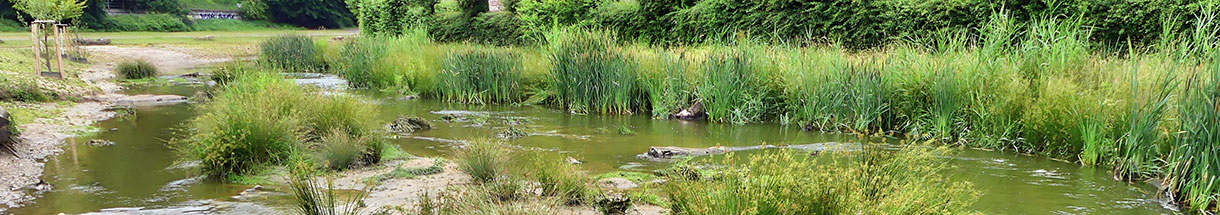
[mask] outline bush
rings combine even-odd
[[[243,0],[241,4],[243,6],[239,8],[238,7],[239,13],[244,20],[255,21],[270,21],[270,18],[267,13],[268,8],[267,4],[265,0]]]
[[[126,79],[137,79],[152,78],[157,76],[159,72],[157,68],[153,65],[144,60],[133,60],[131,61],[126,61],[117,65],[116,72],[122,77]]]
[[[183,22],[181,18],[174,15],[153,13],[144,15],[122,15],[110,16],[108,19],[111,27],[108,27],[108,30],[121,31],[138,31],[161,32],[173,32],[190,31],[191,29],[187,24]]]
[[[521,72],[516,71],[521,58],[514,54],[505,52],[485,51],[477,50],[453,53],[444,62],[445,68],[439,75],[441,83],[439,93],[441,98],[451,102],[481,104],[512,103],[521,101],[524,97],[524,84]]]
[[[522,26],[524,34],[530,37],[541,37],[544,33],[549,31],[553,28],[570,26],[575,25],[579,26],[590,24],[592,16],[592,11],[596,8],[599,1],[591,0],[521,0],[515,3],[515,13],[523,23]]]
[[[286,35],[271,38],[261,43],[260,46],[262,58],[270,67],[288,72],[314,72],[324,70],[324,63],[320,59],[320,55],[316,49],[313,39],[302,35]]]
[[[510,13],[504,12],[498,12],[494,13],[483,13],[473,18],[462,16],[459,14],[440,14],[431,23],[428,27],[428,31],[429,37],[438,42],[467,42],[505,46],[528,44],[534,41],[522,32],[521,23],[518,17]]]
[[[948,167],[947,160],[940,157],[946,153],[946,149],[925,149],[914,146],[891,152],[874,149],[848,154],[821,155],[816,158],[805,158],[803,153],[787,151],[771,152],[751,156],[741,161],[732,158],[713,164],[726,167],[710,173],[713,175],[692,179],[675,178],[664,185],[664,191],[671,199],[670,209],[675,214],[846,214],[851,213],[874,214],[965,214],[977,195],[967,183],[952,183],[943,174],[943,170]]]
[[[23,32],[28,31],[28,27],[17,22],[13,20],[1,19],[0,20],[0,32]]]

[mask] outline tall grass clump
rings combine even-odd
[[[201,105],[199,109],[201,114],[187,123],[185,137],[175,142],[175,147],[183,153],[184,157],[201,161],[201,168],[207,175],[227,177],[248,173],[252,167],[265,164],[275,165],[282,164],[292,154],[315,153],[323,160],[329,161],[332,168],[340,169],[357,164],[369,164],[379,162],[381,149],[385,148],[375,108],[371,105],[353,97],[340,96],[330,97],[316,95],[276,74],[268,73],[251,73],[236,78],[232,81],[219,87],[211,102]]]
[[[610,42],[614,39],[599,33],[578,31],[561,33],[548,40],[552,41],[551,57],[553,62],[553,77],[552,86],[555,98],[560,106],[574,113],[632,114],[642,103],[640,88],[638,83],[637,65],[624,55],[618,47]]]
[[[788,151],[768,152],[752,156],[740,161],[731,156],[712,165],[724,167],[716,170],[709,175],[690,179],[676,178],[664,186],[664,193],[670,197],[670,209],[675,214],[957,214],[970,213],[966,208],[973,202],[977,194],[968,183],[950,182],[943,172],[949,166],[943,157],[947,152],[945,148],[931,149],[920,146],[910,146],[896,152],[874,149],[848,154],[834,154],[810,158],[800,153]]]
[[[505,177],[509,174],[509,151],[502,143],[491,140],[475,140],[468,143],[465,149],[458,150],[455,154],[455,161],[458,165],[459,169],[472,177],[476,182],[483,183],[491,183]]]
[[[563,202],[570,205],[588,203],[598,194],[596,189],[592,188],[593,180],[579,168],[573,164],[559,159],[555,159],[536,153],[526,158],[529,171],[523,171],[528,179],[534,180],[538,183],[543,196],[550,196],[557,197]]]
[[[662,52],[657,54],[657,62],[651,70],[653,72],[642,75],[641,80],[643,87],[647,93],[653,118],[667,118],[683,109],[689,107],[693,101],[695,93],[693,89],[693,83],[688,76],[686,71],[689,64],[679,57],[669,53]]]
[[[732,50],[731,53],[711,56],[702,68],[702,77],[697,93],[707,112],[709,120],[717,122],[728,122],[736,124],[742,124],[762,121],[771,110],[774,96],[770,90],[767,81],[770,76],[765,70],[758,68],[754,58],[744,51]]]
[[[321,71],[324,67],[320,52],[316,49],[314,39],[301,35],[285,35],[271,38],[264,41],[260,44],[260,48],[263,61],[269,66],[273,68],[290,72],[314,72]]]
[[[524,83],[522,72],[518,70],[520,57],[512,53],[499,51],[472,50],[454,53],[444,60],[444,68],[439,77],[442,83],[439,87],[439,96],[445,101],[462,103],[479,104],[514,103],[521,101],[524,97]]]
[[[126,61],[117,65],[116,70],[118,74],[122,77],[126,79],[141,79],[155,77],[159,74],[158,70],[155,66],[144,60],[140,59],[136,60]]]
[[[386,44],[389,40],[376,37],[366,37],[357,39],[342,46],[339,51],[339,60],[335,63],[333,68],[334,72],[344,77],[353,88],[368,89],[379,89],[396,86],[402,83],[401,78],[392,71],[379,65],[383,63],[383,60],[389,51]]]

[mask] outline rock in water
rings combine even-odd
[[[702,105],[701,101],[696,101],[692,106],[688,108],[677,113],[671,115],[671,117],[681,120],[686,120],[690,121],[699,120],[705,119],[707,115]]]
[[[411,133],[419,131],[428,130],[433,127],[425,120],[421,118],[417,117],[410,117],[400,116],[389,125],[388,126],[389,130],[396,133]]]
[[[7,111],[0,106],[0,150],[11,153],[13,152],[13,140],[11,126],[11,120],[9,115]]]

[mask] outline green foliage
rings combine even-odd
[[[590,12],[597,8],[599,1],[591,0],[521,0],[514,3],[514,12],[523,22],[522,28],[525,35],[532,37],[540,37],[553,28],[558,28],[576,25],[577,26],[587,25],[592,16]]]
[[[366,148],[363,144],[369,141],[361,137],[354,137],[339,129],[334,129],[324,136],[322,136],[320,141],[322,149],[320,155],[320,160],[324,166],[334,170],[338,170],[347,169],[348,167],[360,165],[361,158]]]
[[[478,104],[511,103],[520,102],[524,97],[524,84],[521,72],[514,71],[518,68],[520,58],[512,53],[474,50],[454,53],[444,60],[445,69],[439,75],[441,83],[439,92],[442,99],[451,102]]]
[[[286,23],[309,28],[341,28],[350,27],[355,25],[354,15],[349,9],[345,0],[265,0],[267,7],[266,14],[272,21],[280,23]]]
[[[118,15],[108,17],[109,25],[108,30],[121,31],[137,31],[160,32],[170,32],[191,31],[190,26],[183,22],[181,18],[174,15],[154,13],[153,14],[137,15]]]
[[[131,61],[126,61],[117,65],[116,72],[122,77],[126,79],[136,79],[153,78],[157,76],[158,70],[155,66],[144,60],[129,60]]]
[[[941,156],[947,153],[946,149],[926,149],[916,145],[894,152],[872,149],[848,154],[823,155],[816,158],[805,158],[788,151],[772,152],[751,156],[742,162],[732,158],[714,164],[726,167],[713,172],[713,176],[693,179],[676,178],[665,184],[664,191],[671,199],[670,209],[675,214],[839,214],[852,213],[875,214],[961,214],[970,213],[967,208],[978,195],[968,184],[951,182],[942,173],[949,165]]]
[[[566,32],[548,40],[552,42],[551,58],[553,62],[553,78],[552,87],[559,105],[574,113],[632,114],[642,102],[641,90],[637,78],[637,66],[614,45],[611,38],[595,32]]]
[[[1191,75],[1187,82],[1178,115],[1183,116],[1179,125],[1182,133],[1177,134],[1167,160],[1169,164],[1166,176],[1171,191],[1178,193],[1194,213],[1205,214],[1209,209],[1214,212],[1220,200],[1220,185],[1215,184],[1220,173],[1220,156],[1220,144],[1220,121],[1220,63],[1220,59],[1212,58],[1210,65]]]
[[[268,21],[271,19],[268,15],[268,8],[267,4],[265,0],[245,0],[241,2],[242,7],[238,8],[239,13],[243,19],[253,21]]]
[[[674,55],[669,53],[658,53],[659,63],[654,68],[648,69],[654,72],[644,74],[641,81],[648,96],[653,118],[667,118],[671,115],[689,107],[695,96],[692,81],[687,78],[686,72],[688,63]]]
[[[435,5],[440,1],[436,0],[347,0],[348,6],[354,14],[363,34],[370,35],[382,35],[397,36],[405,33],[409,30],[420,27],[429,22],[429,18],[435,13]]]
[[[532,40],[526,37],[520,27],[522,23],[517,16],[510,13],[502,12],[484,13],[472,18],[463,16],[459,14],[438,14],[427,29],[430,38],[439,42],[469,42],[496,45],[518,45],[530,43]]]
[[[290,72],[310,72],[319,71],[324,68],[324,63],[320,59],[320,55],[316,49],[313,39],[302,35],[286,35],[275,37],[268,39],[260,44],[260,48],[263,61],[273,68]]]
[[[455,152],[455,161],[458,165],[459,169],[472,177],[475,182],[482,184],[490,184],[507,179],[509,164],[509,151],[502,143],[491,140],[476,140],[469,141],[465,148]]]
[[[21,11],[38,20],[54,20],[61,21],[76,18],[81,16],[85,7],[85,0],[8,0],[13,3],[12,8]]]
[[[17,22],[12,20],[2,19],[0,19],[0,32],[23,32],[28,31],[28,27]]]

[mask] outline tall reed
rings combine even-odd
[[[1184,95],[1180,104],[1178,116],[1182,119],[1179,125],[1181,131],[1174,140],[1174,146],[1167,159],[1169,165],[1166,176],[1170,189],[1180,195],[1182,199],[1189,205],[1192,211],[1202,214],[1209,210],[1214,211],[1220,200],[1220,155],[1220,130],[1220,57],[1214,57],[1207,66],[1192,75],[1186,84]]]
[[[614,39],[599,33],[579,31],[560,34],[549,40],[553,41],[551,53],[553,64],[552,88],[559,105],[574,113],[633,114],[643,104],[637,69],[637,65],[624,55],[616,45],[611,43]]]
[[[440,97],[445,101],[461,103],[480,104],[512,103],[520,102],[525,94],[523,77],[522,72],[518,71],[520,57],[513,53],[501,51],[473,50],[453,53],[444,61],[445,68],[440,74],[439,78],[442,84],[439,88]]]
[[[321,61],[321,55],[316,48],[315,43],[313,39],[303,35],[284,35],[271,38],[261,43],[260,46],[262,58],[268,65],[274,68],[290,72],[314,72],[321,71],[324,67],[325,62]]]
[[[774,94],[770,90],[766,78],[770,77],[766,71],[756,67],[754,58],[746,53],[738,50],[730,50],[729,53],[711,56],[702,68],[702,78],[697,91],[710,120],[716,122],[725,122],[737,124],[742,124],[762,121],[773,107]]]

